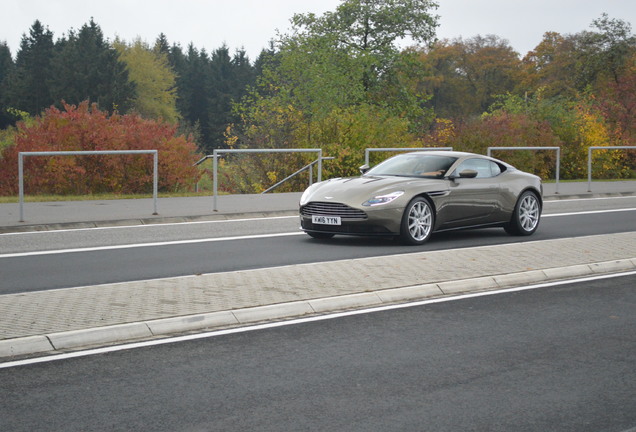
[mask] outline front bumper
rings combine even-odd
[[[332,209],[316,206],[312,202],[300,207],[300,217],[301,227],[304,231],[326,233],[334,234],[371,236],[375,235],[384,236],[392,236],[399,235],[402,216],[404,208],[395,207],[367,207],[353,208],[348,206],[344,211],[338,208]],[[341,225],[332,225],[316,224],[312,223],[312,215],[321,216],[337,216],[341,218]]]

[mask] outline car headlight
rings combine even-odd
[[[404,194],[404,191],[396,191],[391,193],[383,195],[379,195],[372,198],[368,200],[361,205],[365,206],[376,206],[388,204]]]
[[[301,196],[300,200],[300,204],[301,206],[305,205],[308,201],[310,196],[311,195],[314,188],[314,185],[308,187]]]

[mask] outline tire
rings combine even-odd
[[[536,194],[530,191],[525,191],[519,198],[515,206],[510,222],[505,228],[506,232],[512,235],[521,236],[528,236],[533,234],[537,229],[540,221],[541,211],[541,204],[539,199]]]
[[[336,234],[318,232],[305,232],[311,237],[317,239],[329,239],[331,238]]]
[[[432,205],[428,200],[422,197],[416,197],[406,207],[402,217],[402,221],[400,229],[400,239],[405,243],[411,245],[421,245],[427,242],[433,232],[435,217]]]

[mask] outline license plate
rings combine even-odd
[[[312,223],[314,224],[331,225],[341,225],[341,219],[340,217],[328,216],[322,216],[312,215]]]

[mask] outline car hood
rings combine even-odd
[[[301,200],[301,205],[310,201],[337,202],[357,207],[372,197],[398,191],[406,192],[401,200],[396,200],[396,205],[401,201],[404,206],[413,196],[412,189],[421,192],[447,190],[448,186],[446,181],[439,179],[432,179],[389,176],[360,176],[362,177],[336,178],[314,184],[306,190]]]

